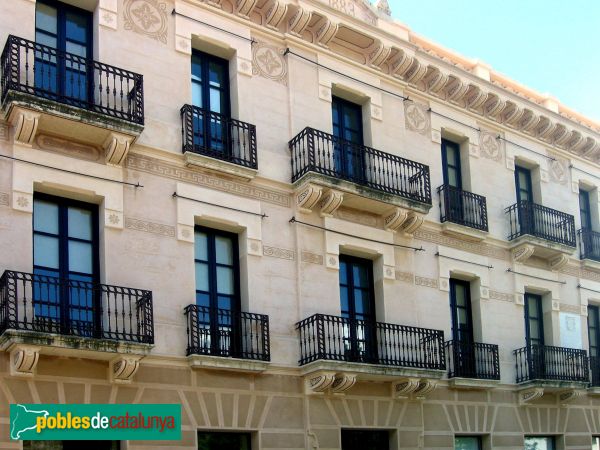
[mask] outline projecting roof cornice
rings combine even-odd
[[[600,124],[570,110],[551,97],[537,93],[495,72],[485,64],[465,58],[441,47],[411,32],[408,28],[389,17],[389,7],[386,0],[380,0],[373,6],[362,0],[206,0],[206,3],[276,31],[289,34],[371,67],[416,89],[512,130],[521,132],[551,147],[555,147],[600,164]]]

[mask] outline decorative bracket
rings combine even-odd
[[[331,386],[330,391],[333,393],[342,393],[350,389],[356,382],[356,374],[337,374],[333,383]]]
[[[133,139],[129,136],[113,132],[111,132],[104,142],[105,158],[107,164],[122,165],[126,157]]]
[[[332,217],[334,212],[340,207],[343,201],[343,193],[332,189],[329,189],[323,197],[322,201],[320,203],[320,215],[323,217]]]
[[[284,3],[277,0],[274,0],[266,15],[265,23],[267,27],[278,31],[278,28],[284,18],[286,14],[288,9],[288,4]]]
[[[560,404],[564,406],[565,405],[571,403],[581,396],[581,391],[575,390],[568,390],[570,391],[566,391],[559,394],[559,400]]]
[[[407,219],[403,222],[402,226],[402,230],[407,234],[412,235],[423,223],[424,219],[422,215],[416,213],[411,211],[408,215]]]
[[[544,394],[544,388],[533,388],[527,389],[519,392],[519,405],[526,405],[539,398]]]
[[[296,198],[297,204],[300,212],[307,213],[311,213],[314,207],[316,206],[322,195],[322,188],[311,184],[308,184],[299,192]]]
[[[331,41],[337,33],[339,26],[325,17],[323,22],[318,29],[316,33],[315,38],[317,44],[323,47],[327,47]]]
[[[569,256],[565,254],[562,254],[555,257],[550,260],[550,267],[552,271],[558,271],[560,270],[568,264],[569,260]]]
[[[533,255],[535,249],[533,245],[527,244],[522,244],[512,250],[512,256],[514,261],[519,263],[523,263]]]
[[[35,112],[19,108],[15,108],[10,119],[11,124],[14,125],[14,138],[16,142],[24,145],[31,146],[35,139],[39,123],[40,113]]]
[[[139,361],[141,360],[141,356],[133,356],[129,355],[127,356],[121,356],[111,361],[109,367],[111,381],[117,383],[130,383],[132,380],[139,367]]]
[[[401,208],[397,207],[391,212],[383,216],[385,229],[389,231],[397,231],[404,223],[408,218],[409,212]]]
[[[416,378],[409,378],[396,382],[392,382],[392,397],[396,399],[403,399],[407,398],[419,387],[420,379]]]
[[[307,393],[320,393],[324,392],[330,388],[333,384],[336,378],[335,372],[322,371],[314,374],[312,374],[305,378],[305,389]]]
[[[254,9],[257,3],[257,0],[239,0],[237,1],[236,10],[237,14],[243,17],[248,18]]]
[[[35,372],[39,358],[40,347],[20,344],[14,347],[10,354],[10,370],[12,375],[33,376]]]
[[[417,399],[423,399],[434,390],[437,386],[437,380],[427,380],[429,379],[424,380],[422,379],[419,384],[417,388],[413,393]]]
[[[300,7],[297,7],[297,10],[288,23],[288,28],[290,33],[301,38],[302,34],[306,29],[312,17],[312,12],[304,9]]]

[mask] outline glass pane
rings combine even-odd
[[[192,79],[195,80],[201,81],[202,79],[201,62],[201,58],[198,54],[194,54],[193,56],[192,54]]]
[[[212,88],[210,88],[210,111],[220,114],[223,113],[222,108],[222,94],[220,90]]]
[[[553,442],[553,438],[549,437],[525,437],[525,450],[553,450],[554,448]]]
[[[541,338],[540,334],[540,330],[539,323],[537,320],[530,320],[529,322],[530,338],[532,339],[536,339],[536,340]]]
[[[204,293],[196,293],[196,305],[204,307],[209,307],[210,305],[210,299],[208,294]],[[201,317],[202,316],[204,314],[200,313]]]
[[[71,12],[66,12],[66,39],[73,40],[83,43],[87,43],[87,17],[84,15]]]
[[[50,33],[57,34],[57,11],[54,7],[41,3],[36,3],[36,28],[44,30]]]
[[[87,50],[86,46],[70,41],[66,41],[66,52],[85,58],[87,54]],[[83,62],[79,63],[78,60],[75,64],[67,62],[68,66],[73,65],[76,69],[84,70]],[[81,64],[81,67],[78,66]]]
[[[459,152],[457,148],[451,145],[450,145],[448,146],[447,147],[447,159],[448,165],[452,166],[456,168],[459,166],[460,162]]]
[[[340,287],[340,305],[342,314],[345,314],[349,312],[348,288],[346,287]]]
[[[459,283],[455,284],[455,289],[456,305],[459,306],[466,306],[466,291],[463,285]]]
[[[529,317],[538,317],[539,315],[537,298],[528,297],[528,309]]]
[[[597,345],[597,338],[596,333],[590,333],[589,338],[591,348],[592,347],[596,347]]]
[[[208,261],[208,249],[207,236],[204,232],[195,231],[195,259],[199,260]]]
[[[203,103],[202,94],[202,87],[200,83],[192,81],[192,105],[195,106],[202,108],[204,107]]]
[[[466,437],[455,437],[455,450],[480,450],[479,439],[480,438],[471,436],[470,437]]]
[[[211,86],[217,87],[221,87],[225,84],[226,76],[225,69],[223,65],[212,61],[209,64],[209,82]]]
[[[448,179],[448,184],[451,186],[456,187],[460,187],[459,184],[457,173],[455,169],[448,167],[447,173]]]
[[[233,265],[233,243],[230,238],[219,236],[215,236],[215,245],[216,261],[218,264],[222,264]]]
[[[367,268],[361,266],[353,265],[353,279],[355,287],[369,287],[369,281],[368,272]]]
[[[48,268],[59,269],[59,243],[58,238],[51,237],[35,234],[34,237],[34,265]]]
[[[93,273],[93,257],[92,244],[75,241],[68,241],[69,263],[69,271],[89,274]]]
[[[232,268],[222,267],[217,267],[217,289],[218,293],[225,294],[234,294],[234,274]]]
[[[232,309],[232,301],[231,297],[223,296],[218,296],[217,300],[218,304],[217,306],[219,309],[228,310],[228,311]],[[230,313],[224,313],[220,319],[220,323],[223,323],[225,321],[229,322],[231,315]]]
[[[68,210],[68,235],[70,237],[88,240],[92,240],[92,212],[88,210],[70,207]]]
[[[58,234],[58,205],[45,201],[36,199],[34,202],[33,212],[34,222],[34,231],[42,231],[47,233]]]
[[[52,48],[56,48],[57,44],[57,38],[53,36],[49,35],[44,32],[39,32],[39,30],[36,34],[36,42],[42,45],[44,45]],[[50,55],[46,52],[40,50],[36,52],[36,57],[40,58],[46,61],[50,61],[55,62],[55,57]]]
[[[206,263],[202,263],[196,262],[195,267],[196,291],[202,291],[209,292],[209,285],[208,266]]]
[[[347,284],[347,265],[345,261],[340,261],[340,267],[339,274],[340,284]]]
[[[466,309],[462,308],[457,308],[457,317],[460,328],[467,328],[468,322],[468,318]]]
[[[600,450],[600,437],[594,437],[593,440],[592,446],[592,450]]]

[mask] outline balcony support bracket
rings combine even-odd
[[[141,356],[128,355],[124,356],[120,356],[112,360],[109,365],[110,381],[116,383],[126,384],[131,382],[139,367],[139,363],[142,358]]]
[[[21,344],[14,346],[10,353],[10,369],[11,375],[22,376],[33,376],[37,367],[39,359],[40,347],[30,345]]]
[[[22,145],[31,146],[35,139],[37,132],[41,114],[30,110],[19,107],[13,107],[13,108],[10,114],[9,121],[14,128],[14,140]]]
[[[395,399],[405,399],[409,398],[412,393],[419,387],[420,382],[420,378],[408,378],[403,380],[392,383],[392,397]]]
[[[357,375],[350,373],[338,373],[331,371],[320,371],[305,377],[305,390],[307,394],[340,394],[344,393],[354,386],[357,380]]]
[[[575,401],[576,399],[580,397],[582,392],[579,390],[577,390],[572,389],[567,391],[563,392],[558,395],[560,404],[564,406]]]
[[[414,397],[419,400],[425,399],[427,395],[434,391],[437,386],[438,380],[432,379],[421,379],[418,387],[413,393]]]
[[[304,186],[300,189],[298,194],[296,198],[297,204],[300,212],[310,214],[317,204],[321,198],[324,190],[320,187],[309,183]]]
[[[527,405],[544,395],[544,388],[538,387],[533,388],[525,389],[519,392],[519,405]]]
[[[569,256],[565,254],[560,254],[550,260],[549,264],[552,271],[559,271],[567,265],[569,261]]]
[[[110,132],[106,139],[105,139],[103,147],[105,151],[105,159],[107,164],[118,165],[123,165],[134,137],[114,132]]]
[[[321,217],[333,217],[334,212],[340,207],[343,201],[344,194],[340,191],[330,189],[324,194],[320,203],[320,213]]]
[[[523,244],[516,247],[512,250],[512,256],[514,261],[518,263],[523,263],[529,259],[533,254],[535,250],[535,246],[528,244]]]

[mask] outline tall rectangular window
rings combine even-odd
[[[198,432],[198,450],[251,450],[251,437],[250,433],[220,432]]]
[[[515,166],[515,178],[516,194],[517,202],[527,201],[528,202],[534,202],[533,196],[532,183],[531,172],[529,169],[519,166]]]
[[[600,437],[594,436],[592,439],[592,450],[600,450]]]
[[[353,430],[343,429],[341,432],[342,443],[341,450],[389,450],[389,432],[386,430]]]
[[[443,180],[445,185],[457,188],[458,189],[462,189],[462,180],[460,156],[460,146],[456,143],[442,138],[442,143],[441,147],[442,151]]]
[[[481,441],[481,437],[477,436],[455,436],[455,444],[454,446],[455,450],[482,450]]]
[[[526,293],[525,296],[525,315],[526,335],[527,345],[531,346],[536,345],[544,346],[544,340],[543,314],[542,307],[542,297],[536,294]]]
[[[94,327],[94,321],[102,319],[94,314],[99,311],[97,303],[101,300],[96,297],[90,283],[99,281],[98,216],[98,209],[96,205],[42,194],[35,194],[33,209],[33,250],[34,274],[40,277],[50,277],[71,280],[70,284],[42,283],[42,278],[37,279],[41,282],[33,284],[33,294],[34,312],[37,317],[59,324],[61,328],[66,327],[83,335],[92,334]]]
[[[580,212],[581,228],[583,229],[592,230],[592,225],[590,204],[589,192],[581,189],[579,191],[579,204]]]
[[[334,164],[336,173],[346,178],[353,180],[360,181],[364,179],[365,163],[364,165],[363,143],[362,106],[337,97],[333,97],[332,102],[332,114],[333,134],[337,141],[334,148]]]
[[[596,358],[600,357],[600,310],[598,306],[592,305],[588,305],[588,328],[589,350],[589,355]]]
[[[235,315],[240,311],[239,266],[239,252],[237,234],[230,233],[202,227],[197,227],[195,231],[195,265],[196,303],[198,307],[198,327],[200,331],[200,345],[213,355],[229,356],[237,339],[233,325]]]
[[[473,343],[473,330],[471,304],[470,287],[470,283],[467,281],[450,278],[450,297],[452,324],[453,339],[459,341],[466,343]]]
[[[555,442],[554,437],[546,437],[538,436],[534,437],[530,436],[525,436],[525,450],[555,450]]]

